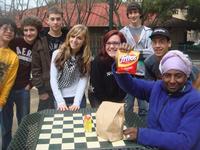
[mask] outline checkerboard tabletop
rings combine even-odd
[[[10,150],[20,150],[24,149],[29,150],[50,150],[73,149],[112,149],[147,150],[156,150],[158,149],[149,147],[140,145],[131,141],[126,140],[122,140],[115,142],[110,142],[103,139],[97,136],[96,131],[96,113],[97,109],[93,108],[85,108],[79,110],[75,112],[69,111],[61,112],[54,109],[49,109],[27,115],[23,120],[20,125],[10,144],[8,148]],[[144,121],[143,123],[136,113],[125,113],[125,124],[129,127],[145,127]],[[85,132],[83,125],[83,116],[89,114],[92,116],[92,132]]]
[[[110,142],[103,139],[97,136],[96,131],[96,113],[89,113],[92,117],[92,132],[85,132],[83,125],[83,118],[84,114],[82,113],[66,113],[64,114],[52,114],[48,116],[45,116],[42,124],[41,129],[36,147],[36,150],[46,150],[67,149],[111,149],[116,148],[131,147],[136,144],[130,141],[126,140],[122,140],[115,142]]]

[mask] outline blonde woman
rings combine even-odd
[[[77,109],[86,107],[86,100],[84,94],[85,89],[88,81],[90,68],[91,55],[88,30],[86,26],[80,24],[74,26],[68,33],[65,41],[58,50],[56,50],[53,54],[51,63],[50,78],[51,87],[57,104],[57,109],[61,111],[69,110],[74,111],[79,110]]]

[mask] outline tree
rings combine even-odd
[[[199,16],[200,12],[200,0],[187,0],[187,4],[186,6],[187,10],[187,14],[186,18],[191,21],[193,21],[199,23],[200,23],[200,14]]]
[[[200,23],[200,15],[197,14],[200,14],[200,0],[144,0],[142,1],[142,5],[144,12],[144,20],[148,20],[148,18],[150,15],[154,16],[154,18],[152,24],[153,25],[160,23],[161,24],[165,22],[166,20],[171,19],[173,14],[175,13],[177,9],[186,10],[187,10],[186,16],[185,16],[189,21],[196,22]]]

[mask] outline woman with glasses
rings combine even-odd
[[[126,40],[122,33],[116,30],[112,30],[105,34],[102,44],[103,42],[102,48],[100,52],[95,58],[92,63],[91,68],[90,78],[89,99],[92,107],[97,107],[102,103],[100,102],[104,101],[123,102],[124,96],[125,98],[126,93],[121,90],[117,84],[114,78],[111,70],[111,66],[115,60],[115,56],[118,48],[121,43],[125,43],[127,41]]]

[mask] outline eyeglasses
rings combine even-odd
[[[14,32],[14,28],[10,25],[4,25],[0,27],[0,29],[2,29],[5,33],[7,31]]]
[[[107,42],[106,45],[109,46],[113,45],[114,46],[118,46],[122,43],[118,42]]]

